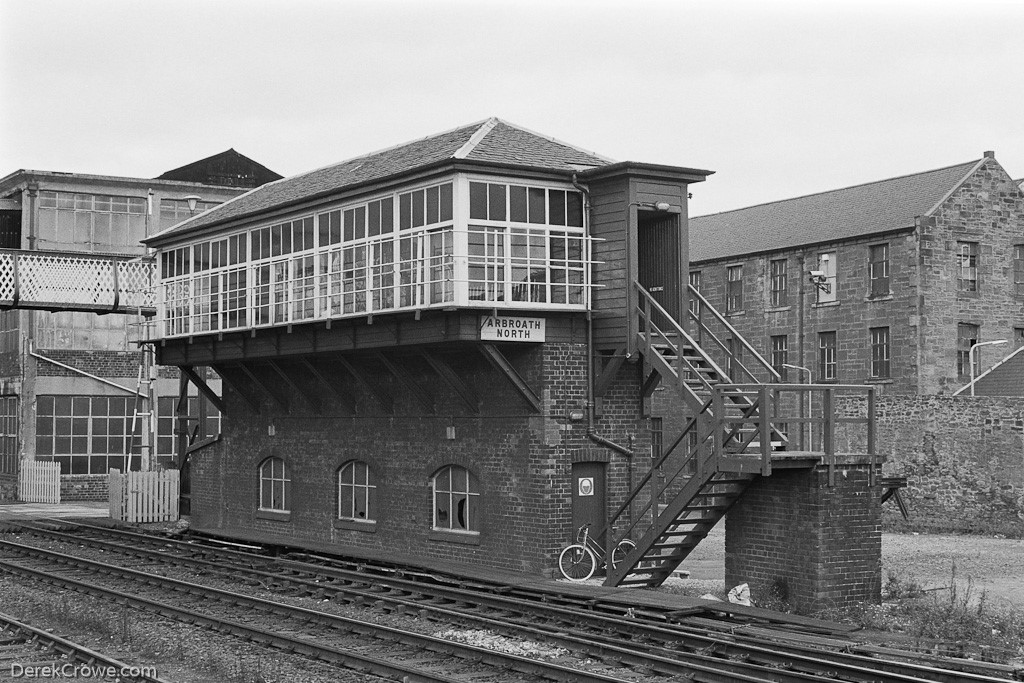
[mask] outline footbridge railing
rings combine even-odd
[[[18,308],[57,311],[81,311],[97,313],[140,313],[146,316],[155,316],[154,284],[155,280],[155,262],[153,258],[98,254],[13,250],[0,250],[0,308]]]

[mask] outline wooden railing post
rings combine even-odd
[[[833,389],[830,386],[823,391],[822,403],[823,421],[823,447],[828,467],[828,476],[829,486],[834,486],[835,482],[835,468],[834,437],[835,419],[833,401]]]
[[[870,459],[869,486],[875,486],[876,469],[877,463],[875,447],[875,386],[868,387],[867,400],[867,449]]]
[[[771,473],[771,455],[772,451],[770,421],[769,414],[768,385],[761,384],[758,388],[758,410],[759,418],[758,423],[759,435],[759,439],[761,446],[761,472],[762,476],[769,476]]]
[[[726,425],[724,411],[723,397],[720,389],[720,385],[712,386],[712,414],[713,440],[712,445],[713,449],[710,464],[717,469],[719,459],[722,457],[724,448],[725,426]],[[707,473],[702,469],[698,472],[698,476],[704,477]]]

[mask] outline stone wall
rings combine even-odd
[[[880,398],[876,404],[877,432],[877,450],[886,460],[882,471],[888,476],[907,476],[909,486],[901,493],[910,508],[912,528],[927,530],[953,530],[1024,535],[1024,398],[994,397],[892,396]],[[887,524],[902,524],[902,518],[894,505],[888,503],[884,513]],[[840,449],[858,450],[864,447],[856,438],[838,441]],[[864,414],[863,401],[845,405],[845,413]]]

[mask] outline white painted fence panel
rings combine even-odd
[[[109,471],[109,510],[111,518],[130,523],[144,523],[174,521],[179,519],[179,470],[168,470],[157,472],[129,472],[122,474],[119,470],[113,469]]]
[[[39,462],[31,460],[22,460],[20,464],[18,488],[18,499],[24,502],[49,503],[60,503],[60,464],[53,462]]]

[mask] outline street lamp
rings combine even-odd
[[[190,214],[190,217],[194,215],[197,207],[198,201],[201,200],[201,197],[197,195],[188,195],[183,198],[187,203]]]
[[[811,440],[811,426],[809,421],[805,423],[807,427],[807,438],[805,443],[804,436],[805,431],[803,425],[801,425],[800,432],[801,450],[805,450]],[[793,369],[807,373],[807,385],[811,384],[811,370],[805,367],[792,364],[782,364],[782,367]],[[805,407],[807,398],[805,392],[800,391],[800,417],[802,421],[807,417]]]
[[[991,345],[999,345],[1008,343],[1007,339],[979,342],[972,345],[969,350],[970,382],[970,394],[973,398],[975,394],[975,389],[974,385],[975,379],[975,371],[974,350],[982,346]]]

